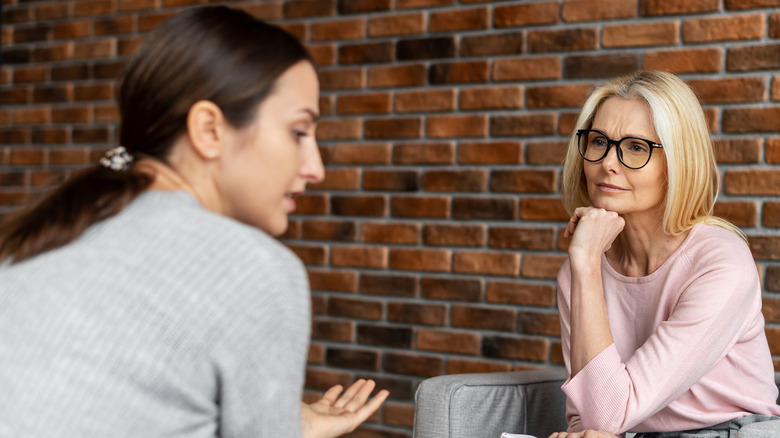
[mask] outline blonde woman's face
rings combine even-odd
[[[651,223],[660,220],[663,209],[661,205],[664,200],[666,189],[666,160],[662,149],[654,149],[648,164],[640,169],[629,169],[620,163],[616,148],[613,144],[605,158],[598,162],[584,162],[584,169],[589,197],[594,206],[618,213],[627,218],[641,216],[649,219]],[[625,99],[617,97],[611,97],[602,103],[595,115],[591,129],[601,131],[614,141],[629,137],[636,137],[660,143],[654,128],[649,107],[645,101],[637,99]]]

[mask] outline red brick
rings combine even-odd
[[[386,243],[405,244],[416,244],[420,242],[421,226],[415,223],[376,223],[364,222],[361,228],[362,242]]]
[[[375,217],[387,215],[387,196],[332,196],[331,201],[331,212],[335,215],[358,216],[370,216]]]
[[[366,33],[366,23],[364,19],[353,19],[349,20],[345,20],[321,22],[314,22],[310,24],[310,37],[311,41],[341,40],[352,39],[360,39],[365,37]]]
[[[334,15],[336,12],[336,0],[290,0],[283,3],[283,11],[285,18],[301,18]]]
[[[500,59],[496,60],[493,67],[492,79],[495,81],[524,81],[561,79],[562,64],[560,57],[542,57],[544,58]]]
[[[528,36],[528,51],[533,53],[546,52],[566,52],[588,50],[594,50],[598,48],[598,38],[596,29],[592,28],[586,29],[541,30],[529,31]],[[604,31],[606,36],[606,30],[608,27]]]
[[[397,0],[396,5],[397,9],[413,8],[435,6],[442,6],[454,4],[456,0]]]
[[[707,12],[714,12],[719,10],[719,0],[688,0],[684,2],[677,0],[643,0],[641,3],[642,15],[646,16],[669,15],[674,15]]]
[[[430,329],[420,329],[417,333],[417,348],[423,350],[446,353],[474,355],[478,355],[480,351],[480,338],[478,334],[469,332],[460,332]]]
[[[767,92],[766,87],[766,81],[760,77],[750,77],[746,78],[707,79],[697,80],[690,80],[686,82],[692,87],[703,104],[718,103],[732,103],[762,101],[766,99]]]
[[[384,371],[391,373],[416,376],[421,377],[434,377],[442,374],[444,369],[444,363],[443,359],[437,356],[422,356],[418,354],[411,354],[390,352],[383,355],[382,364]]]
[[[122,56],[129,56],[133,54],[138,51],[142,42],[141,37],[132,37],[130,38],[125,38],[118,41],[117,51],[117,55]]]
[[[393,170],[366,170],[364,173],[362,186],[364,190],[397,191],[419,191],[419,186],[418,182],[419,176],[418,171]]]
[[[506,141],[504,142],[461,142],[458,151],[458,162],[462,164],[515,164],[522,163],[522,145],[518,142]]]
[[[553,193],[557,191],[557,173],[553,170],[495,170],[491,172],[490,181],[490,192],[521,192],[544,193]]]
[[[489,358],[504,358],[522,360],[543,362],[548,359],[549,340],[545,339],[525,337],[493,336],[486,336],[483,340],[482,355]]]
[[[452,258],[452,250],[418,249],[407,249],[395,248],[390,251],[390,268],[397,270],[430,271],[445,272],[449,272]]]
[[[429,80],[431,84],[471,83],[480,83],[488,81],[490,74],[490,65],[488,61],[474,61],[472,62],[467,62],[436,64],[432,65],[429,70]]]
[[[57,144],[70,143],[71,141],[70,131],[66,129],[43,128],[41,129],[36,129],[32,131],[32,143],[53,144]]]
[[[658,46],[679,44],[679,22],[675,21],[673,22],[657,22],[641,24],[634,23],[632,24],[605,26],[602,35],[602,45],[607,48],[628,47]]]
[[[765,288],[769,291],[780,292],[780,266],[772,265],[774,266],[768,266],[766,270]]]
[[[302,194],[295,196],[296,206],[296,214],[325,214],[328,212],[329,200],[329,194]]]
[[[484,115],[450,115],[432,116],[427,117],[426,126],[426,135],[431,138],[444,138],[453,137],[457,138],[472,137],[485,137],[488,133],[488,116]]]
[[[331,347],[326,350],[326,363],[329,367],[359,369],[369,371],[379,371],[379,366],[380,356],[378,352],[373,350],[353,349]]]
[[[309,347],[309,351],[307,357],[307,364],[323,364],[324,362],[325,349],[324,345],[317,343],[310,343]]]
[[[455,109],[455,102],[457,91],[454,89],[423,90],[396,93],[395,102],[395,111],[400,113],[417,112],[451,111]]]
[[[574,22],[606,20],[632,18],[637,16],[637,0],[624,0],[616,2],[609,0],[564,0],[562,7],[562,16],[564,21],[569,22]]]
[[[25,204],[29,201],[30,197],[30,193],[26,191],[15,190],[11,191],[7,191],[3,190],[5,191],[0,191],[0,206],[21,206]]]
[[[391,9],[391,0],[340,0],[338,3],[338,12],[341,14],[351,14],[365,12],[383,11]]]
[[[324,271],[314,270],[308,270],[308,277],[311,289],[316,290],[347,292],[356,292],[358,284],[358,276],[355,271],[329,270]]]
[[[780,227],[780,202],[765,202],[762,211],[762,225],[768,227],[772,227],[776,228]]]
[[[741,201],[720,201],[715,204],[714,210],[714,214],[727,220],[740,227],[752,227],[758,224],[757,204],[755,202]]]
[[[765,156],[767,163],[771,163],[776,164],[780,163],[780,138],[770,138],[766,140],[766,147]]]
[[[315,184],[311,184],[309,187],[316,190],[354,190],[359,188],[360,184],[360,169],[354,168],[340,168],[336,169],[331,169],[326,172],[324,180],[322,182]]]
[[[287,246],[302,260],[304,264],[311,265],[324,265],[328,257],[328,247],[321,245],[294,245],[288,244]]]
[[[459,305],[452,306],[452,323],[453,327],[467,328],[485,330],[513,331],[515,327],[516,311],[511,309],[492,307],[488,308]]]
[[[569,84],[567,85],[559,85],[528,87],[526,94],[526,104],[528,108],[545,108],[568,107],[574,107],[578,108],[583,104],[594,88],[593,84]]]
[[[116,55],[117,51],[117,47],[116,40],[112,39],[101,40],[76,43],[73,49],[73,59],[103,58],[112,57]]]
[[[360,138],[362,134],[362,121],[358,118],[345,119],[328,119],[320,120],[317,126],[316,133],[316,137],[321,140],[331,140],[354,139]]]
[[[764,236],[756,236],[752,235],[748,237],[751,252],[756,260],[771,260],[775,261],[780,260],[780,236],[772,236],[768,235]]]
[[[567,56],[564,61],[564,77],[568,79],[597,78],[611,78],[639,70],[639,56],[636,54],[597,54],[595,55],[575,55]]]
[[[514,220],[518,219],[518,203],[516,198],[495,197],[483,198],[466,198],[460,197],[453,200],[452,215],[454,219],[473,220]]]
[[[309,240],[324,240],[346,242],[351,242],[356,241],[357,234],[356,231],[357,227],[355,222],[345,221],[319,220],[305,220],[302,226],[302,238]]]
[[[165,12],[167,13],[151,14],[147,14],[141,15],[138,19],[138,30],[141,32],[147,32],[152,30],[175,15],[175,12]]]
[[[429,165],[442,164],[454,164],[455,152],[455,145],[451,142],[440,142],[438,143],[404,143],[395,145],[393,149],[393,162],[397,164],[425,164]]]
[[[28,107],[26,108],[20,108],[15,110],[14,115],[14,121],[18,124],[26,124],[47,123],[51,121],[52,117],[52,112],[50,107]]]
[[[411,349],[412,345],[412,329],[404,327],[394,327],[367,325],[360,325],[357,332],[358,336],[357,342],[363,345],[380,346],[398,348]]]
[[[514,253],[474,252],[456,252],[453,264],[453,270],[458,273],[514,276],[518,275],[520,264],[520,254]]]
[[[420,304],[400,302],[390,302],[388,305],[388,321],[405,324],[428,325],[445,325],[447,318],[447,309],[445,305],[441,304]]]
[[[368,63],[376,63],[393,61],[395,53],[393,43],[389,42],[382,42],[378,43],[366,43],[347,45],[342,45],[338,51],[338,58],[340,63],[345,64]]]
[[[414,404],[402,404],[390,402],[385,402],[383,409],[383,417],[382,417],[384,424],[391,426],[412,428],[414,424]]]
[[[780,68],[780,44],[772,44],[774,45],[754,46],[746,46],[730,48],[727,54],[726,65],[728,71],[768,70]]]
[[[552,113],[531,113],[533,114],[504,115],[494,116],[491,123],[490,133],[494,136],[538,136],[551,135],[555,134],[556,122],[556,114]]]
[[[239,8],[245,11],[254,17],[261,20],[277,20],[281,19],[283,15],[282,2],[280,1],[266,1],[259,4],[241,5]]]
[[[780,13],[774,13],[769,15],[769,38],[780,38]]]
[[[13,83],[43,82],[47,81],[50,74],[50,68],[47,66],[32,66],[30,67],[13,69]]]
[[[524,277],[537,278],[541,278],[556,279],[557,273],[566,257],[562,256],[551,256],[532,254],[526,254],[523,260],[522,270],[521,273]]]
[[[20,87],[8,88],[0,91],[0,100],[5,104],[27,103],[31,101],[31,92],[30,94],[31,87]]]
[[[423,237],[425,245],[432,246],[483,246],[486,238],[486,227],[484,224],[478,225],[469,225],[431,224],[427,224],[423,231]]]
[[[559,12],[560,4],[556,1],[545,2],[526,4],[522,4],[507,6],[499,6],[495,7],[493,17],[494,25],[496,28],[534,25],[551,24],[559,23]]]
[[[85,165],[89,164],[89,151],[86,149],[54,149],[49,152],[49,164],[54,165]]]
[[[764,14],[748,14],[744,15],[739,15],[722,17],[691,19],[684,22],[682,33],[684,42],[691,43],[713,42],[739,40],[753,40],[762,38],[765,34],[766,24],[766,18]]]
[[[526,146],[526,161],[530,164],[549,164],[560,165],[562,162],[569,144],[566,142],[536,142],[530,143]]]
[[[388,143],[339,143],[333,146],[332,158],[332,162],[336,164],[361,164],[365,165],[378,164],[390,164],[392,155],[392,146]]]
[[[398,60],[422,60],[427,59],[450,58],[455,56],[457,44],[454,36],[448,36],[444,37],[434,37],[411,39],[403,40],[398,42],[396,48],[396,56]]]
[[[351,374],[343,371],[329,370],[321,368],[310,368],[306,369],[305,386],[309,388],[319,389],[324,391],[335,385],[340,385],[346,388],[351,384],[352,380]]]
[[[446,197],[417,196],[411,197],[404,197],[394,196],[391,202],[391,216],[395,217],[416,218],[448,218],[450,215],[450,199]]]
[[[408,275],[397,275],[375,274],[363,272],[360,277],[359,290],[362,294],[406,297],[408,298],[415,297],[417,293],[417,281],[416,277]]]
[[[748,169],[750,170],[730,170],[726,172],[723,184],[725,193],[736,195],[764,195],[775,196],[780,195],[780,170]]]
[[[78,101],[103,100],[109,100],[113,99],[114,93],[114,89],[112,84],[99,85],[90,85],[76,86],[73,91],[73,98]]]
[[[332,320],[325,320],[317,318],[314,318],[312,325],[312,338],[337,342],[354,342],[355,338],[355,327],[356,325],[354,321]]]
[[[409,65],[387,66],[382,66],[370,67],[368,75],[368,85],[373,88],[411,86],[424,85],[427,77],[426,68],[424,65],[416,64],[407,64]]]
[[[524,88],[521,86],[510,86],[506,87],[476,88],[463,89],[460,94],[460,108],[463,110],[505,109],[514,109],[523,107],[523,94]]]
[[[370,114],[389,113],[392,108],[392,101],[389,93],[375,93],[373,94],[351,95],[339,96],[337,104],[337,111],[342,114]]]
[[[493,248],[506,249],[537,250],[555,250],[556,233],[554,228],[531,228],[509,227],[490,227],[488,245]]]
[[[108,128],[74,128],[72,131],[72,143],[79,143],[92,144],[99,143],[107,143],[110,139],[110,133]]]
[[[560,336],[561,330],[558,313],[526,312],[519,312],[517,320],[517,331],[521,333],[551,336]]]
[[[780,130],[776,120],[780,120],[780,107],[762,107],[760,108],[725,108],[722,113],[723,120],[722,125],[723,132],[741,133],[748,132],[772,132]]]
[[[379,15],[371,17],[368,23],[368,34],[372,37],[419,34],[425,32],[425,16],[423,12],[416,12],[409,14],[387,15]]]
[[[511,366],[505,362],[465,360],[456,358],[452,358],[448,360],[447,367],[447,374],[450,375],[454,374],[475,373],[506,372],[511,370]]]
[[[480,301],[482,298],[482,292],[484,280],[480,278],[444,277],[421,278],[421,288],[422,296],[427,299],[447,300],[456,301]]]
[[[366,81],[364,68],[340,68],[338,69],[319,70],[318,74],[320,83],[322,90],[334,90],[355,89],[364,88]]]
[[[567,222],[570,218],[563,207],[560,199],[548,198],[534,198],[524,197],[521,202],[521,213],[520,217],[524,220],[555,221],[560,221]]]
[[[749,9],[769,7],[775,7],[780,6],[780,0],[725,0],[725,6],[727,10]]]
[[[430,14],[428,27],[430,32],[442,32],[472,30],[484,29],[488,28],[489,24],[488,10],[485,6],[480,8],[473,8],[465,9],[463,8],[439,12],[433,12]]]
[[[321,44],[319,45],[306,45],[307,50],[312,57],[315,64],[319,66],[336,64],[336,47],[332,44]]]
[[[423,186],[426,191],[437,192],[483,192],[487,187],[487,171],[482,169],[474,170],[430,170],[425,173],[423,177]]]
[[[328,302],[328,314],[332,316],[338,316],[358,319],[379,320],[382,318],[383,310],[383,305],[381,301],[373,300],[347,298],[335,297],[331,297]]]
[[[530,306],[540,306],[549,307],[554,305],[556,296],[555,287],[551,285],[545,285],[516,282],[496,281],[490,281],[487,286],[486,301],[491,303]]]
[[[735,138],[733,139],[720,139],[714,140],[713,144],[715,156],[718,163],[759,163],[761,152],[761,146],[762,140],[759,138]]]
[[[373,139],[392,138],[419,138],[422,134],[422,123],[420,118],[390,118],[386,119],[367,119],[364,124],[365,137]]]
[[[522,32],[510,33],[492,34],[473,36],[465,36],[461,37],[460,48],[460,54],[465,57],[476,56],[486,56],[508,54],[519,54],[523,52],[525,39]]]
[[[33,51],[32,60],[34,62],[43,62],[67,60],[74,57],[75,46],[76,46],[74,42],[69,42],[50,46],[35,47]]]

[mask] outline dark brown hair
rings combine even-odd
[[[189,9],[170,19],[151,33],[129,63],[118,93],[118,104],[121,117],[120,142],[135,159],[150,157],[165,162],[175,141],[185,132],[187,115],[192,105],[201,100],[208,100],[220,107],[227,121],[236,128],[245,127],[253,120],[262,101],[273,89],[274,83],[283,72],[299,61],[311,59],[302,44],[285,31],[256,19],[242,11],[220,6]],[[78,172],[67,181],[24,209],[8,215],[0,225],[0,263],[10,257],[15,263],[67,244],[77,238],[91,225],[118,213],[153,182],[153,176],[137,171],[131,166],[125,170],[113,170],[99,165]]]

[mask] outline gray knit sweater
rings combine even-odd
[[[258,230],[207,211],[184,192],[146,192],[115,217],[93,226],[74,243],[18,264],[0,267],[0,437],[300,437],[300,404],[310,328],[310,300],[305,271],[300,261],[286,248]]]

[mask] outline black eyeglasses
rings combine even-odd
[[[579,153],[586,160],[590,162],[597,162],[606,157],[612,144],[616,146],[617,154],[619,161],[626,167],[632,169],[639,169],[647,165],[651,157],[654,148],[663,148],[661,144],[637,137],[626,137],[619,140],[612,140],[605,134],[597,130],[586,129],[577,131]]]

